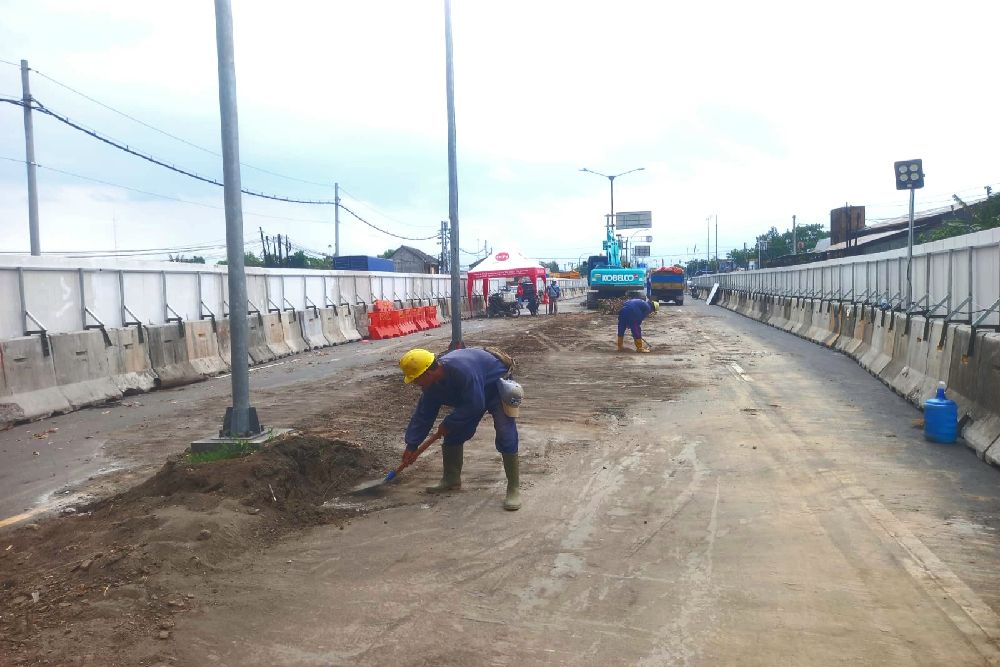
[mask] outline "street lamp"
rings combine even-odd
[[[619,177],[635,172],[644,170],[644,167],[640,167],[628,171],[613,175],[609,175],[594,171],[587,168],[581,168],[580,171],[589,173],[608,178],[610,183],[610,195],[611,217],[611,223],[615,224],[614,213],[614,180]]]
[[[924,187],[924,173],[922,169],[922,159],[899,161],[894,163],[897,190],[910,190],[907,259],[907,281],[906,304],[907,312],[912,307],[912,251],[914,236],[914,208],[915,190]]]

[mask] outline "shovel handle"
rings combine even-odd
[[[435,442],[442,437],[442,433],[440,430],[422,443],[416,450],[416,456],[414,460],[418,457]],[[408,464],[402,464],[394,470],[393,477],[407,467]]]

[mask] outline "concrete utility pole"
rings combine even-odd
[[[29,83],[29,68],[27,60],[20,60],[21,72],[23,112],[25,139],[25,148],[27,172],[30,251],[33,256],[40,256],[39,222],[35,155],[33,139],[32,102]]]
[[[250,405],[248,357],[248,306],[244,260],[243,224],[241,202],[241,178],[239,160],[239,141],[232,17],[230,0],[215,0],[217,49],[224,183],[230,313],[232,406],[227,409],[220,437],[237,438],[254,437],[262,432],[255,409]]]
[[[793,215],[793,255],[797,255],[797,236],[796,219],[796,215]]]
[[[711,216],[706,217],[706,236],[707,240],[706,251],[706,270],[710,272],[711,252]]]
[[[451,291],[452,315],[455,308],[460,308],[462,295],[461,291],[459,245],[458,195],[457,182],[457,137],[455,117],[454,89],[453,47],[451,13],[451,0],[444,0],[445,20],[446,83],[448,141],[449,209],[451,256]],[[453,350],[465,347],[462,335],[462,318],[453,316],[451,320],[452,326],[452,338],[449,349]]]
[[[335,234],[334,257],[340,257],[340,237],[339,233],[340,217],[340,206],[339,187],[339,183],[335,183]]]
[[[715,219],[715,256],[717,267],[717,271],[719,268],[719,257],[718,234],[718,218],[716,214]]]

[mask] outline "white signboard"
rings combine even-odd
[[[618,230],[633,229],[644,229],[651,228],[652,224],[651,217],[651,211],[639,211],[635,212],[621,212],[615,214],[616,220],[616,226]]]

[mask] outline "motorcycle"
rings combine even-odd
[[[508,300],[503,293],[498,292],[490,295],[488,299],[487,317],[518,317],[520,314],[520,305],[514,300]]]

